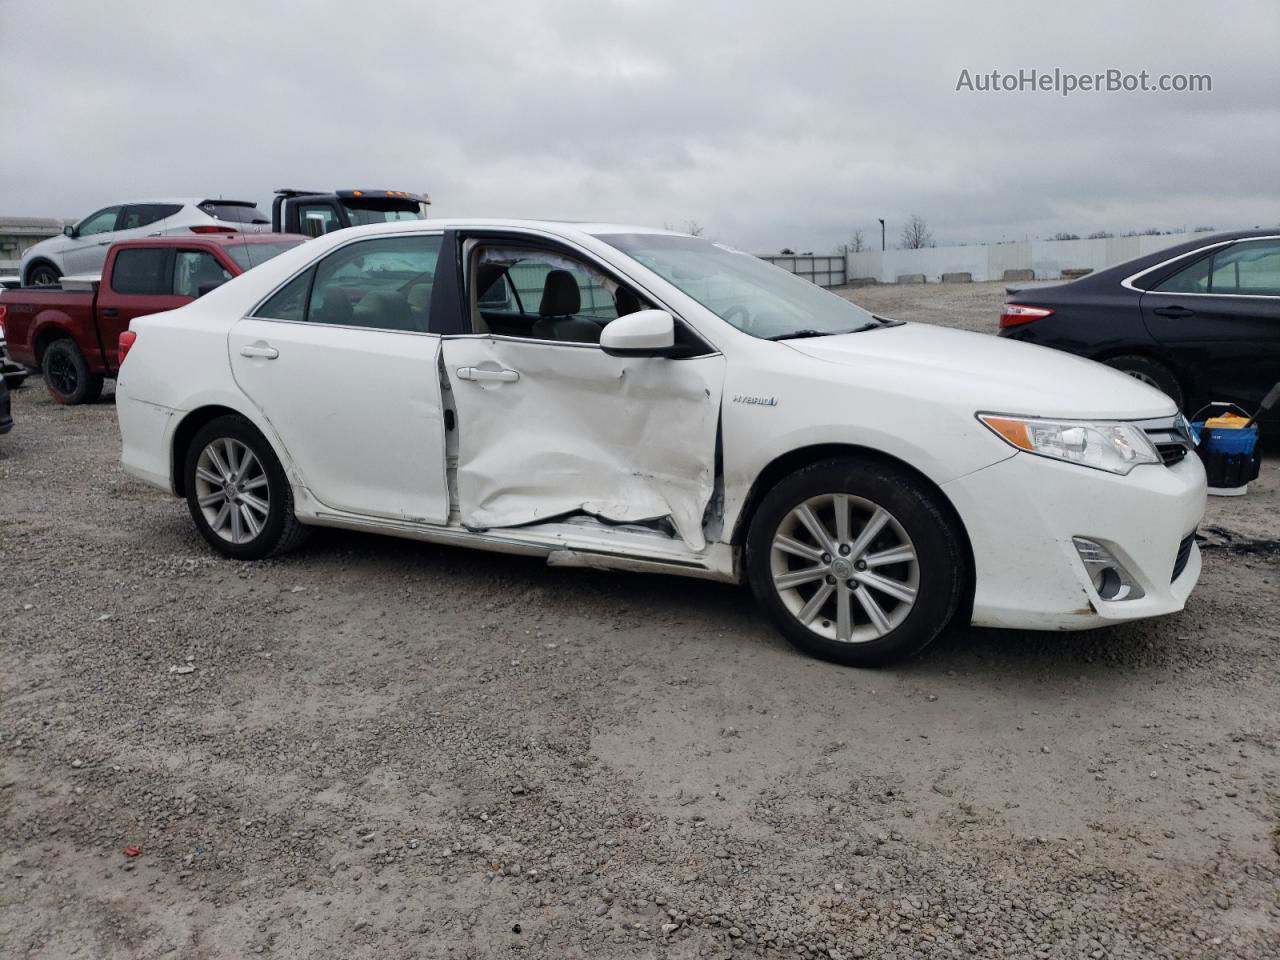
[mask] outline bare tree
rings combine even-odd
[[[1076,240],[1080,239],[1079,235],[1077,234],[1066,232],[1059,232],[1050,239],[1057,241],[1061,241]]]
[[[1197,233],[1212,232],[1216,229],[1212,226],[1196,226],[1193,232]]]
[[[933,236],[926,223],[921,217],[913,214],[903,228],[900,240],[902,249],[918,249],[935,246]]]
[[[1114,234],[1105,230],[1100,230],[1091,233],[1088,235],[1088,239],[1103,239],[1112,238]]]
[[[694,237],[702,237],[705,232],[705,227],[696,220],[691,219],[685,222],[685,232]]]

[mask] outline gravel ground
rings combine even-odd
[[[1280,458],[1272,457],[1248,497],[1211,501],[1202,583],[1182,615],[1085,634],[1051,635],[957,629],[910,664],[875,672],[836,668],[796,654],[757,613],[744,589],[677,579],[552,569],[536,561],[328,531],[285,559],[249,566],[214,557],[197,537],[182,505],[123,476],[112,404],[58,409],[35,381],[13,397],[18,424],[0,447],[0,957],[627,957],[1280,957],[1280,650],[1276,617],[1280,588]],[[852,290],[867,307],[901,317],[994,328],[1001,285]]]

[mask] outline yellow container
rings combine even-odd
[[[1208,419],[1204,423],[1205,427],[1212,429],[1243,429],[1249,421],[1249,418],[1232,413],[1226,413],[1226,414]]]

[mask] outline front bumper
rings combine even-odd
[[[1180,543],[1193,533],[1203,516],[1206,500],[1205,472],[1198,457],[1191,455],[1171,467],[1152,464],[1139,466],[1126,477],[1023,453],[953,481],[943,487],[962,518],[974,549],[975,593],[972,623],[977,626],[1063,630],[1086,629],[1113,623],[1181,611],[1200,574],[1201,562],[1198,546],[1192,545],[1182,571],[1174,578]],[[1072,542],[1074,536],[1104,544],[1143,588],[1140,599],[1109,601],[1100,598]]]

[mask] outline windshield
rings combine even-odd
[[[369,225],[393,221],[426,219],[425,206],[417,202],[401,200],[362,201],[343,200],[352,226]]]
[[[842,298],[754,256],[698,238],[656,234],[603,234],[597,238],[628,254],[739,330],[760,338],[784,338],[791,333],[809,336],[851,332],[856,329],[879,325],[870,313]]]
[[[300,237],[297,241],[287,241],[264,243],[255,242],[251,243],[236,243],[228,244],[225,248],[227,252],[243,271],[247,270],[264,262],[304,242],[306,240]]]

